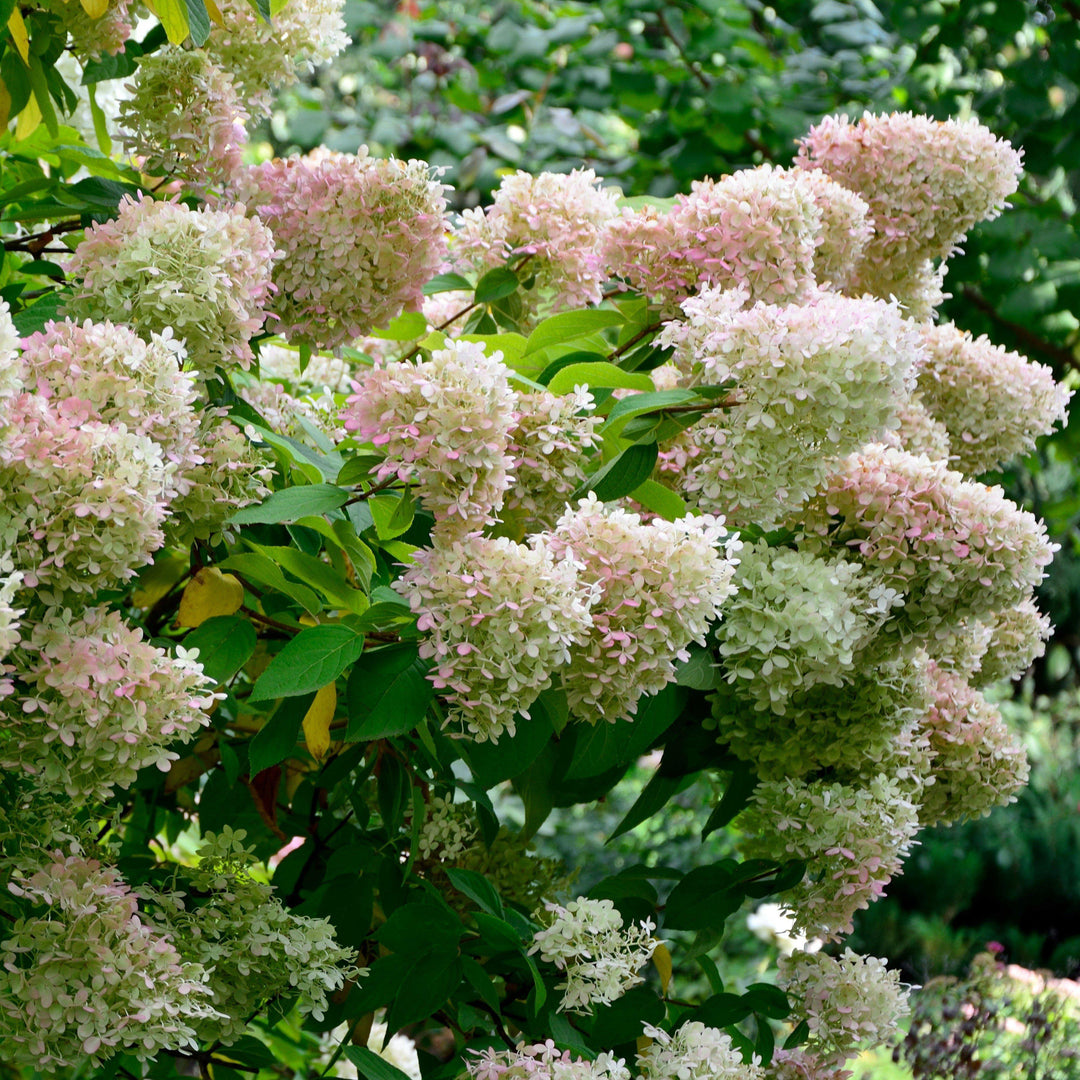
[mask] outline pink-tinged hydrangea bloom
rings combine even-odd
[[[675,349],[673,360],[687,375],[687,382],[732,383],[735,405],[696,424],[687,434],[701,454],[688,466],[684,487],[702,509],[725,514],[732,523],[774,528],[801,505],[842,457],[896,425],[896,404],[908,394],[921,353],[917,334],[895,305],[870,298],[854,299],[833,293],[817,292],[809,304],[781,306],[758,303],[748,310],[739,310],[740,293],[708,288],[682,305],[687,321],[667,323],[658,341]]]
[[[807,862],[807,874],[801,883],[783,894],[783,901],[795,914],[795,929],[831,942],[851,932],[853,914],[881,896],[890,879],[898,873],[920,827],[917,807],[899,780],[878,774],[859,787],[821,781],[777,780],[760,783],[740,822],[746,855],[782,861],[795,858]]]
[[[1036,437],[1050,432],[1057,423],[1064,423],[1072,391],[1055,382],[1052,370],[994,344],[984,336],[976,338],[951,324],[923,326],[922,333],[927,358],[919,373],[918,388],[929,412],[949,430],[953,466],[966,475],[974,475],[994,469],[1034,447]]]
[[[592,493],[575,508],[567,508],[546,543],[557,556],[570,558],[581,565],[581,578],[591,586],[598,586],[601,593],[592,610],[593,625],[586,644],[572,650],[572,660],[562,679],[572,715],[587,722],[614,721],[633,715],[642,694],[656,694],[675,677],[675,662],[689,658],[687,647],[692,641],[703,645],[708,628],[733,590],[732,579],[740,542],[728,539],[721,518],[689,515],[674,522],[657,520],[645,525],[637,515],[601,504]]]
[[[1028,595],[1029,590],[1040,582],[1056,548],[1047,540],[1044,524],[1005,498],[1001,489],[968,481],[942,463],[874,443],[847,458],[808,508],[805,517],[806,531],[831,547],[844,545],[857,554],[891,587],[905,593],[905,604],[890,626],[904,635],[916,634],[921,637],[964,620],[1007,609]]]
[[[466,1061],[466,1068],[473,1080],[631,1080],[631,1075],[623,1060],[614,1058],[606,1052],[600,1054],[593,1060],[573,1058],[569,1050],[558,1050],[551,1039],[545,1043],[528,1046],[521,1043],[515,1051],[487,1049],[481,1052],[471,1052],[477,1055]]]
[[[767,1072],[768,1080],[850,1080],[854,1073],[837,1065],[830,1059],[805,1047],[801,1047],[793,1050],[776,1049]]]
[[[51,1073],[76,1066],[89,1057],[94,1067],[121,1051],[142,1061],[153,1060],[164,1050],[197,1050],[194,1024],[214,1014],[202,967],[183,962],[173,941],[150,926],[138,909],[136,896],[115,871],[92,860],[58,853],[32,876],[13,879],[8,889],[33,907],[47,911],[18,919],[0,946],[0,1039],[7,1065]]]
[[[624,211],[622,219],[609,227],[606,255],[612,273],[624,278],[645,295],[678,300],[706,285],[746,289],[751,300],[781,304],[802,301],[814,288],[813,261],[822,226],[822,213],[802,173],[766,165],[713,180],[694,181],[690,195],[678,195],[675,207],[662,218],[649,207],[638,213]]]
[[[20,572],[12,571],[0,577],[0,662],[19,644],[21,638],[19,617],[25,613],[25,608],[15,606],[15,597],[21,585],[23,576]],[[0,572],[10,566],[10,558],[0,553]]]
[[[951,452],[949,433],[944,424],[931,415],[919,393],[914,391],[909,398],[898,403],[897,410],[898,427],[883,434],[881,443],[917,455],[921,454],[935,460],[949,460]]]
[[[146,343],[128,328],[107,322],[95,324],[87,319],[82,325],[71,321],[47,323],[46,329],[27,338],[23,343],[23,377],[27,388],[49,399],[75,397],[93,407],[92,418],[108,424],[123,424],[130,432],[150,438],[161,447],[165,459],[170,496],[187,490],[183,472],[201,461],[195,445],[199,422],[196,406],[198,394],[195,376],[181,371],[185,354],[181,343],[173,339],[170,332],[152,333]]]
[[[172,45],[141,57],[129,89],[132,96],[121,104],[119,120],[125,151],[140,158],[142,172],[156,176],[175,176],[205,187],[226,182],[242,164],[242,149],[246,141],[245,123],[247,118],[231,76],[215,65],[206,52],[199,49],[186,50]]]
[[[870,956],[860,956],[848,947],[840,957],[834,957],[822,952],[815,953],[799,952],[779,960],[779,984],[793,1002],[793,1020],[806,1020],[810,1031],[807,1047],[838,1065],[862,1048],[891,1043],[898,1037],[900,1023],[909,1013],[908,988],[901,983],[898,971],[888,969],[885,960]]]
[[[975,120],[942,122],[908,113],[874,116],[867,113],[854,125],[846,115],[826,117],[801,141],[797,164],[806,168],[819,168],[868,202],[875,230],[857,273],[853,288],[906,300],[915,284],[925,288],[928,260],[948,258],[975,223],[996,217],[1017,187],[1022,155]]]
[[[400,480],[417,483],[417,491],[438,522],[461,534],[493,523],[511,482],[510,434],[519,397],[510,387],[501,351],[487,356],[483,343],[450,341],[425,361],[396,363],[367,373],[348,402],[344,417],[345,427],[387,454],[376,475],[380,482],[396,475]]]
[[[414,310],[420,306],[423,286],[436,273],[446,254],[443,184],[433,179],[425,162],[370,158],[363,146],[355,156],[320,149],[305,157],[295,156],[253,166],[236,175],[236,192],[272,231],[275,244],[285,254],[273,272],[278,292],[273,308],[278,318],[272,329],[290,341],[302,341],[332,349],[387,323],[403,309]]]
[[[126,42],[134,31],[129,16],[130,0],[110,0],[103,14],[95,18],[87,14],[80,0],[45,0],[44,6],[58,16],[69,36],[71,51],[82,60],[99,59],[104,52],[114,56],[123,51]]]
[[[220,0],[218,6],[223,18],[223,25],[213,24],[209,38],[203,47],[216,63],[232,75],[246,109],[255,117],[269,115],[276,91],[295,82],[298,74],[326,63],[345,49],[351,41],[344,31],[343,0],[288,0],[275,12],[271,23],[266,22],[246,0]]]
[[[548,528],[565,509],[571,495],[585,480],[586,454],[600,444],[595,431],[603,420],[590,414],[596,406],[591,393],[583,386],[570,393],[557,396],[546,391],[520,394],[511,432],[509,452],[513,459],[513,486],[507,494],[503,510],[504,520],[513,521],[518,531],[528,533]]]
[[[418,628],[430,634],[420,645],[420,656],[435,663],[428,677],[451,704],[449,720],[460,721],[476,741],[495,740],[504,732],[515,733],[515,716],[529,717],[528,707],[552,681],[552,673],[568,664],[571,647],[585,640],[591,625],[590,608],[598,590],[578,579],[578,567],[569,559],[554,556],[539,537],[529,548],[505,538],[487,539],[474,534],[414,554],[414,563],[394,585],[419,615]]]
[[[22,368],[18,353],[20,338],[12,320],[9,307],[6,301],[0,300],[0,400],[20,391],[22,387]]]
[[[1017,792],[1026,784],[1029,770],[1026,752],[1022,743],[1007,728],[999,710],[962,679],[943,670],[931,661],[929,668],[933,700],[923,722],[933,753],[932,772],[935,782],[923,795],[919,816],[923,825],[954,822],[983,816],[996,807],[1015,801]]]
[[[558,987],[564,991],[558,1010],[589,1014],[597,1004],[609,1004],[645,980],[638,973],[649,961],[660,942],[651,935],[656,926],[650,919],[624,928],[622,917],[611,900],[578,898],[564,906],[548,903],[547,926],[534,934],[530,955],[539,952],[541,959],[556,966],[567,978]]]
[[[1047,642],[1053,633],[1050,617],[1040,612],[1033,598],[1028,597],[1012,607],[990,616],[985,624],[989,639],[985,651],[980,657],[978,669],[971,679],[974,684],[984,686],[1001,679],[1017,679],[1026,672],[1034,660],[1044,655]]]
[[[146,642],[140,631],[127,627],[118,613],[91,607],[78,616],[67,609],[52,609],[36,625],[13,658],[19,698],[6,701],[2,723],[8,734],[0,750],[4,766],[23,769],[51,790],[64,790],[72,799],[107,799],[115,787],[130,787],[140,769],[153,764],[164,771],[179,756],[167,748],[175,741],[189,741],[209,721],[206,713],[216,698],[207,688],[213,685],[193,656],[179,649],[176,658]]]
[[[536,278],[531,290],[522,294],[533,317],[599,302],[608,272],[602,254],[605,228],[616,214],[617,189],[599,187],[601,180],[592,170],[575,170],[568,174],[541,173],[535,177],[521,171],[503,179],[491,207],[465,210],[453,239],[453,258],[458,271],[479,273],[504,265],[510,256],[531,256],[522,265],[521,278]]]
[[[275,433],[310,442],[309,427],[321,433],[334,443],[340,442],[347,434],[341,423],[340,401],[327,391],[318,396],[311,395],[295,396],[277,382],[236,379],[237,394],[252,407]]]
[[[637,1055],[637,1064],[644,1080],[763,1080],[765,1074],[756,1057],[752,1063],[745,1063],[726,1032],[693,1020],[681,1025],[673,1035],[650,1024],[643,1024],[644,1033],[653,1043]]]
[[[75,252],[68,272],[82,279],[81,291],[71,306],[80,317],[128,323],[143,337],[170,329],[185,342],[189,365],[201,374],[211,375],[216,367],[237,364],[246,369],[253,356],[248,340],[263,326],[266,305],[272,292],[271,269],[275,253],[271,231],[257,220],[247,218],[241,205],[225,210],[200,209],[195,212],[175,202],[158,202],[144,194],[137,202],[125,196],[116,219],[92,226]]]
[[[821,285],[843,291],[848,284],[874,231],[869,219],[870,207],[859,195],[831,179],[827,174],[819,169],[795,169],[794,174],[802,185],[808,188],[821,213],[821,226],[815,241],[813,268],[816,281]]]
[[[10,551],[16,568],[25,573],[24,586],[89,593],[132,577],[136,568],[147,563],[163,541],[162,524],[167,512],[168,472],[159,446],[148,437],[130,432],[123,425],[102,423],[93,419],[94,407],[76,398],[55,401],[38,394],[22,394],[0,409],[0,550]]]

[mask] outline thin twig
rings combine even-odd
[[[298,628],[282,622],[254,611],[246,606],[241,606],[239,610],[255,621],[270,627],[287,632],[290,636],[294,635],[298,632]]]
[[[656,322],[645,327],[621,346],[610,353],[606,358],[609,362],[613,362],[624,354],[641,340],[661,328],[662,322]]]
[[[676,35],[667,21],[662,6],[656,13],[658,25],[664,34],[675,46],[680,56],[687,68],[699,82],[704,90],[708,91],[712,89],[712,81],[700,68],[697,62],[690,58],[686,51],[685,47]]]
[[[346,501],[342,506],[347,506],[365,501],[375,494],[384,491],[393,486],[398,479],[395,473],[364,491],[359,492],[353,497]]]

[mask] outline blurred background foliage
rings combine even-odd
[[[1077,203],[1080,193],[1080,3],[1037,0],[819,0],[815,3],[742,0],[603,0],[509,0],[485,5],[469,0],[349,0],[346,17],[354,48],[284,97],[259,136],[274,153],[329,147],[421,158],[444,167],[456,209],[482,204],[509,172],[591,168],[628,194],[667,196],[688,191],[693,180],[763,163],[790,164],[796,139],[825,113],[910,110],[942,118],[974,115],[1024,150],[1027,175],[1009,213],[977,229],[950,265],[943,317],[1045,364],[1080,385],[1080,250]],[[1033,780],[1016,807],[965,826],[929,831],[887,899],[861,915],[852,947],[892,958],[916,984],[938,974],[960,974],[989,941],[999,941],[1007,958],[1074,977],[1080,970],[1080,616],[1080,408],[1071,424],[1001,476],[987,477],[1042,516],[1062,549],[1040,594],[1057,627],[1055,640],[1023,684],[1002,690],[1011,719],[1028,738]],[[591,849],[597,877],[624,869],[622,847],[602,841],[638,792],[624,784],[593,812],[565,811],[544,841],[550,854]],[[691,848],[714,793],[689,788],[647,847],[673,866]],[[745,958],[735,977],[751,978],[761,945],[748,938],[725,946]]]

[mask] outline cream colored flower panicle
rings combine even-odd
[[[623,1059],[616,1059],[604,1051],[593,1060],[572,1057],[570,1050],[557,1050],[554,1041],[550,1039],[545,1043],[531,1045],[519,1044],[516,1050],[498,1050],[488,1048],[466,1061],[466,1068],[473,1080],[631,1080],[631,1074]]]
[[[652,1040],[651,1045],[637,1055],[637,1064],[644,1080],[762,1080],[765,1074],[757,1057],[750,1063],[745,1062],[727,1033],[692,1020],[681,1025],[673,1035],[650,1024],[643,1024],[644,1035]]]

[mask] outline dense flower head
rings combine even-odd
[[[123,424],[107,424],[93,419],[94,406],[77,398],[57,399],[26,393],[0,404],[0,549],[10,552],[15,568],[24,573],[24,586],[89,593],[132,577],[163,543],[162,528],[170,482],[161,447],[146,436],[130,432]]]
[[[867,113],[854,124],[844,115],[826,117],[801,141],[797,165],[820,169],[868,202],[875,230],[854,285],[880,296],[894,294],[904,300],[913,280],[926,273],[927,260],[947,258],[975,223],[996,217],[1017,187],[1022,155],[974,119],[941,121],[906,113],[875,116]]]
[[[932,459],[948,461],[951,455],[951,446],[948,429],[942,422],[930,414],[922,397],[916,390],[910,396],[897,404],[898,427],[883,434],[880,441],[884,444],[917,455],[924,455]]]
[[[573,716],[591,723],[601,720],[612,722],[633,715],[642,694],[656,694],[675,677],[675,662],[689,658],[687,648],[692,641],[703,645],[708,628],[733,590],[732,580],[739,542],[728,538],[721,518],[689,515],[671,523],[658,519],[644,525],[638,515],[601,503],[592,493],[575,508],[567,508],[546,543],[557,557],[569,557],[579,564],[581,580],[600,591],[591,612],[593,625],[585,644],[573,649],[569,668],[564,671],[562,681]]]
[[[814,275],[818,284],[843,291],[875,230],[869,220],[869,206],[859,195],[831,179],[826,173],[819,169],[794,169],[793,173],[803,187],[809,190],[821,214],[820,230],[816,237],[813,258]]]
[[[237,173],[235,191],[269,228],[283,257],[273,269],[277,294],[272,309],[278,318],[271,328],[289,340],[333,349],[391,321],[400,311],[420,308],[423,285],[438,271],[445,254],[443,189],[426,162],[371,158],[364,146],[354,155],[319,149],[308,155],[272,160]]]
[[[477,826],[467,804],[455,804],[452,798],[436,796],[427,803],[427,813],[419,832],[418,845],[418,858],[448,863],[452,863],[460,857],[478,837]]]
[[[7,1064],[50,1073],[78,1065],[88,1056],[95,1066],[122,1050],[145,1062],[164,1050],[197,1049],[194,1024],[215,1014],[201,967],[183,962],[171,938],[155,930],[140,913],[136,896],[114,870],[82,856],[63,857],[59,852],[29,877],[16,877],[7,887],[33,908],[47,911],[18,919],[0,946],[0,1039]]]
[[[1002,489],[968,481],[941,462],[873,443],[847,458],[825,483],[821,494],[810,504],[804,519],[808,530],[833,547],[844,545],[857,554],[891,587],[904,592],[906,602],[890,625],[904,634],[914,632],[922,636],[965,620],[1006,609],[1024,598],[1041,579],[1056,547],[1047,540],[1044,524],[1005,498]]]
[[[22,389],[22,369],[18,354],[20,337],[14,325],[7,301],[0,300],[0,400],[17,392]]]
[[[1029,769],[1026,752],[1022,742],[1008,730],[998,708],[960,678],[931,663],[928,670],[932,689],[932,700],[922,724],[928,735],[933,753],[932,772],[935,782],[924,793],[919,813],[921,823],[926,826],[984,816],[994,808],[1015,801],[1017,792],[1027,783]]]
[[[746,855],[777,860],[800,859],[808,863],[804,881],[783,895],[783,901],[795,914],[795,928],[830,942],[851,931],[853,914],[881,896],[887,883],[899,872],[919,827],[918,808],[898,780],[880,773],[858,787],[822,781],[774,780],[759,784],[741,821]]]
[[[726,1032],[708,1026],[698,1021],[687,1021],[671,1035],[650,1024],[644,1024],[644,1033],[653,1042],[637,1056],[637,1064],[642,1076],[648,1080],[761,1080],[764,1074],[759,1062],[745,1063]]]
[[[820,952],[813,954],[802,952],[780,959],[780,984],[793,1001],[793,1018],[807,1021],[811,1033],[807,1047],[839,1064],[863,1047],[892,1043],[897,1038],[900,1022],[909,1012],[907,988],[901,983],[898,971],[888,969],[885,960],[870,956],[861,956],[848,947],[839,958]]]
[[[510,435],[519,396],[510,388],[501,352],[486,355],[484,344],[447,340],[444,348],[433,351],[430,359],[418,363],[400,362],[367,372],[348,404],[344,418],[345,427],[387,454],[377,473],[380,482],[396,475],[400,480],[417,483],[417,492],[434,516],[460,532],[493,523],[511,481]]]
[[[551,549],[538,537],[529,547],[504,538],[488,539],[472,533],[415,553],[413,565],[393,584],[419,616],[417,627],[429,634],[420,644],[420,656],[435,663],[428,677],[451,705],[449,720],[462,723],[469,735],[479,741],[496,740],[505,732],[514,734],[517,715],[529,719],[529,706],[552,681],[552,674],[569,663],[571,647],[585,640],[591,625],[590,607],[599,590],[579,578],[579,566]]]
[[[0,662],[19,644],[21,637],[19,617],[25,613],[25,608],[15,606],[15,597],[21,585],[23,577],[22,572],[14,571],[0,577]],[[0,552],[0,571],[10,564],[10,558]]]
[[[849,1080],[854,1075],[852,1071],[841,1067],[831,1059],[806,1047],[800,1047],[793,1050],[776,1049],[766,1073],[767,1080]]]
[[[103,13],[95,17],[89,14],[80,0],[44,0],[43,5],[59,16],[69,37],[71,52],[84,61],[88,59],[100,59],[103,54],[115,55],[122,52],[134,29],[130,16],[131,0],[109,0]]]
[[[503,510],[504,519],[514,519],[521,532],[531,532],[550,527],[565,508],[573,492],[585,481],[586,454],[600,444],[596,431],[603,419],[592,415],[595,404],[591,393],[585,387],[579,387],[563,396],[541,391],[519,395],[510,436],[509,452],[513,460],[513,485],[507,494]]]
[[[710,417],[688,430],[689,438],[702,452],[688,467],[684,486],[702,508],[724,513],[733,523],[774,527],[814,491],[831,467],[845,455],[896,425],[897,402],[905,397],[921,354],[917,335],[895,305],[870,298],[854,299],[831,293],[817,293],[808,304],[779,307],[762,303],[740,311],[737,294],[708,288],[682,304],[687,321],[667,323],[659,341],[675,349],[673,361],[691,377],[712,384],[733,383],[735,404],[714,419]]]
[[[170,328],[186,344],[188,364],[201,374],[210,375],[217,366],[235,363],[246,369],[253,356],[248,340],[261,328],[270,294],[274,241],[269,229],[257,220],[246,217],[244,207],[191,210],[177,202],[159,202],[144,194],[138,202],[125,195],[115,219],[92,226],[76,250],[68,272],[82,279],[81,290],[71,306],[80,317],[129,323],[142,337]]]
[[[130,787],[140,769],[153,764],[164,771],[179,756],[168,748],[176,741],[188,741],[209,721],[206,712],[213,704],[212,680],[204,676],[201,664],[181,649],[175,658],[145,641],[140,630],[129,628],[118,614],[97,606],[76,615],[70,609],[51,610],[31,629],[14,661],[19,697],[6,700],[2,722],[7,734],[0,751],[5,766],[19,768],[38,777],[43,787],[65,791],[73,800],[107,799],[115,787]]]
[[[984,624],[988,633],[987,646],[979,657],[978,668],[970,681],[979,686],[985,686],[1001,679],[1017,679],[1026,672],[1034,660],[1044,655],[1047,643],[1052,633],[1051,619],[1039,610],[1034,599],[1029,596],[1012,607],[991,615]]]
[[[289,0],[274,12],[272,21],[266,22],[246,0],[220,0],[217,6],[222,16],[222,25],[215,24],[204,48],[215,61],[233,77],[247,111],[257,118],[269,114],[276,91],[296,81],[298,73],[326,63],[345,49],[351,41],[344,31],[343,0]]]
[[[522,295],[534,315],[599,303],[607,271],[602,255],[605,226],[616,214],[617,189],[599,187],[601,180],[590,168],[564,174],[545,172],[533,176],[523,171],[504,177],[490,207],[465,210],[453,239],[452,257],[458,270],[480,272],[504,265],[510,256],[529,256],[523,264],[522,277],[535,279],[532,289]]]
[[[1015,456],[1034,448],[1035,437],[1049,433],[1056,424],[1064,422],[1072,392],[1054,379],[1053,370],[996,345],[983,335],[977,338],[949,323],[924,326],[921,330],[927,358],[919,373],[918,388],[928,411],[948,429],[953,467],[970,477],[997,468]]]
[[[132,82],[127,86],[131,96],[121,104],[119,120],[125,151],[140,158],[141,170],[148,175],[176,176],[203,186],[224,182],[241,166],[247,115],[240,102],[232,77],[216,65],[205,51],[170,45],[141,57]]]
[[[547,927],[535,933],[529,954],[539,952],[541,959],[555,965],[567,978],[560,986],[564,992],[559,1010],[590,1014],[595,1004],[609,1004],[645,980],[638,973],[649,961],[659,941],[651,935],[655,925],[650,919],[624,928],[622,917],[611,900],[578,898],[564,906],[548,903],[549,918]]]
[[[623,1060],[614,1058],[607,1053],[601,1053],[593,1060],[573,1058],[569,1050],[558,1050],[552,1040],[529,1046],[521,1044],[514,1051],[487,1049],[466,1061],[466,1068],[473,1080],[631,1080],[631,1075]]]

